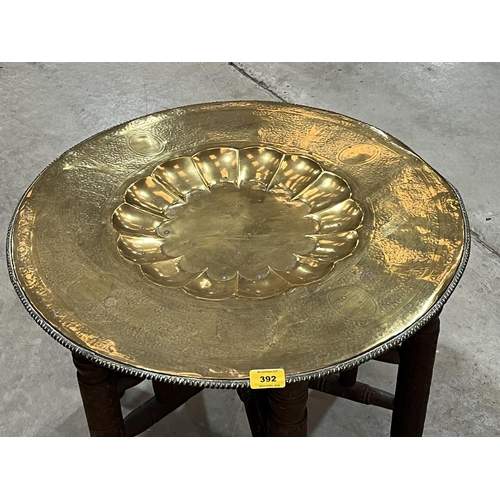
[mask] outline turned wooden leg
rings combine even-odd
[[[368,405],[372,405],[393,410],[393,394],[388,392],[368,385],[360,382],[355,382],[351,385],[342,384],[338,374],[331,374],[309,382],[309,388],[332,395]]]
[[[308,395],[308,389],[309,385],[307,381],[305,382],[299,382],[290,384],[281,389],[268,389],[269,411],[267,425],[267,436],[276,437],[307,436],[307,411],[306,407]]]
[[[435,316],[424,327],[403,343],[399,349],[400,363],[398,371],[396,388],[393,406],[393,413],[391,429],[391,436],[399,437],[422,436],[431,384],[440,324],[439,316]]]
[[[90,434],[94,437],[117,436],[125,436],[125,431],[117,386],[115,377],[113,371],[95,364],[83,357],[73,353],[73,360],[77,370],[77,377]]]

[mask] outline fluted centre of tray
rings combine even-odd
[[[269,192],[260,184],[238,187],[226,183],[212,186],[211,190],[191,193],[184,205],[170,207],[165,213],[169,220],[160,225],[157,230],[158,234],[166,238],[161,251],[169,258],[181,257],[179,265],[182,270],[191,273],[206,271],[209,278],[220,281],[232,279],[238,273],[244,278],[253,280],[261,279],[268,274],[269,269],[284,271],[292,268],[296,262],[297,256],[306,254],[314,249],[315,241],[308,237],[316,232],[317,224],[313,219],[304,218],[311,209],[301,201],[291,201],[288,192]]]
[[[331,272],[336,262],[351,255],[358,243],[358,230],[363,218],[361,207],[354,200],[348,182],[335,173],[326,170],[312,158],[263,146],[251,146],[240,149],[221,147],[209,148],[193,155],[172,158],[155,167],[151,173],[133,181],[126,189],[122,203],[113,211],[112,224],[117,233],[117,249],[125,259],[138,265],[144,277],[159,286],[178,288],[195,297],[210,300],[223,300],[231,297],[266,298],[278,295],[292,288],[319,281]]]

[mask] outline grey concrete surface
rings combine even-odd
[[[44,167],[68,148],[95,133],[116,124],[150,112],[198,102],[246,99],[280,100],[332,110],[366,121],[399,138],[424,158],[460,190],[468,210],[474,235],[470,262],[464,277],[442,313],[442,326],[425,431],[425,436],[500,436],[500,371],[497,360],[500,352],[499,326],[500,306],[500,230],[499,168],[495,152],[500,125],[500,64],[376,63],[196,63],[138,64],[0,63],[0,171],[4,179],[0,186],[0,228],[3,235],[17,203],[26,188]],[[8,279],[3,248],[0,264],[0,313],[3,327],[0,336],[0,436],[86,436],[87,430],[70,354],[40,329],[24,310]],[[144,436],[250,436],[242,405],[233,390],[206,390],[149,430]],[[311,392],[309,400],[309,433],[313,436],[388,436],[391,412]],[[360,368],[360,380],[391,390],[394,386],[395,367],[371,361]],[[125,413],[150,396],[151,390],[147,382],[127,392],[122,404]]]

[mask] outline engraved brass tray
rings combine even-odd
[[[469,254],[469,232],[464,207],[456,190],[411,150],[392,137],[371,126],[339,114],[282,103],[252,101],[203,104],[159,112],[109,129],[79,144],[54,161],[32,184],[18,206],[8,233],[8,262],[11,279],[25,307],[41,326],[62,344],[108,367],[149,378],[216,387],[247,386],[250,369],[284,368],[288,382],[307,379],[358,365],[409,337],[442,307],[461,277]]]

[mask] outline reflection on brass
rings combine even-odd
[[[371,126],[335,113],[281,103],[251,101],[194,105],[152,114],[107,130],[72,148],[51,164],[30,187],[17,208],[9,230],[7,257],[11,279],[25,307],[40,325],[62,344],[104,365],[136,375],[194,384],[231,387],[248,384],[249,370],[283,367],[288,383],[356,366],[408,337],[445,303],[462,275],[469,254],[469,233],[463,205],[456,190],[423,160],[397,140]]]
[[[240,149],[220,147],[208,149],[189,157],[174,158],[156,167],[151,174],[132,183],[124,193],[124,202],[113,212],[113,224],[118,234],[117,245],[123,257],[140,265],[144,276],[161,286],[180,288],[198,298],[219,300],[235,296],[251,298],[266,298],[283,293],[293,287],[318,281],[331,271],[335,262],[352,254],[358,242],[357,230],[362,220],[362,210],[351,197],[351,191],[345,180],[331,172],[324,171],[316,161],[303,155],[285,154],[268,147],[257,146]]]
[[[375,144],[369,144],[358,144],[350,145],[341,150],[338,155],[338,160],[347,165],[360,165],[375,161],[379,156],[381,152],[381,148]]]

